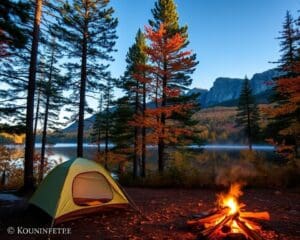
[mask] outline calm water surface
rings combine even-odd
[[[202,156],[201,152],[208,153],[208,160],[212,160],[214,165],[223,166],[221,165],[231,164],[239,160],[241,156],[240,152],[249,148],[245,145],[236,145],[214,144],[209,145],[200,146],[192,146],[186,147],[196,153],[196,158]],[[56,165],[72,158],[76,157],[76,143],[58,143],[54,145],[48,145],[46,149],[46,156],[48,160],[48,170],[52,169]],[[23,169],[24,149],[24,145],[5,145],[9,150],[9,155],[10,160],[5,163],[5,168],[9,171],[12,169]],[[269,145],[254,145],[253,149],[264,156],[264,159],[273,161],[276,157],[274,151],[274,147]],[[155,146],[147,146],[147,166],[151,169],[156,169],[157,155],[157,150]],[[88,159],[95,159],[97,152],[97,144],[84,144],[84,157]],[[36,154],[40,153],[41,144],[36,144]],[[199,159],[190,158],[191,161],[196,163]],[[101,143],[100,147],[103,151],[105,145]],[[109,145],[110,149],[114,145]],[[211,161],[206,164],[211,165]]]
[[[49,159],[63,161],[76,157],[76,143],[58,143],[53,145],[47,145],[47,155]],[[220,153],[222,152],[226,153],[235,152],[248,149],[248,145],[237,145],[215,144],[211,144],[207,145],[204,145],[200,147],[197,145],[192,145],[187,148],[197,151],[201,149],[211,152],[211,151]],[[97,152],[97,144],[84,144],[84,157],[89,159],[93,159]],[[275,150],[274,146],[268,145],[253,145],[253,149],[259,152],[267,152],[271,153]],[[156,153],[156,146],[148,146],[147,149],[148,155],[155,157]],[[24,151],[24,145],[8,145],[6,146],[12,150],[15,149],[15,150]],[[40,152],[41,145],[40,143],[36,143],[36,150]],[[104,149],[104,144],[101,144],[99,148]],[[110,143],[109,148],[114,147]]]

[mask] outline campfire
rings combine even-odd
[[[215,240],[220,239],[242,239],[259,240],[263,240],[259,233],[262,230],[259,224],[255,222],[255,219],[264,220],[270,220],[269,212],[248,212],[244,210],[245,204],[238,202],[238,198],[242,195],[241,189],[241,185],[237,184],[233,184],[230,188],[229,192],[225,194],[223,193],[218,195],[217,208],[205,213],[199,215],[195,215],[194,219],[187,222],[188,225],[196,227],[201,230],[200,235],[205,239]]]

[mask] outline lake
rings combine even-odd
[[[205,171],[216,171],[216,169],[222,169],[227,168],[230,166],[237,165],[243,159],[249,159],[249,154],[245,150],[249,148],[245,145],[208,144],[210,145],[204,145],[200,147],[194,145],[186,147],[190,149],[194,154],[188,156],[184,158],[187,162],[191,168],[201,169]],[[24,149],[24,145],[5,145],[8,149],[5,156],[1,155],[4,160],[6,156],[10,161],[0,161],[0,176],[2,175],[1,171],[6,168],[6,182],[10,181],[9,179],[14,176],[16,172],[22,171],[23,167]],[[53,145],[48,145],[46,153],[48,160],[48,164],[46,168],[46,173],[56,165],[72,158],[76,157],[76,143],[58,143]],[[275,154],[274,147],[269,145],[254,145],[253,148],[258,154],[254,156],[260,161],[267,162],[273,162],[281,163],[278,160],[278,156]],[[147,169],[151,171],[157,171],[157,148],[154,146],[148,146],[146,154],[147,160]],[[97,155],[97,144],[84,144],[84,157],[88,159],[94,159]],[[36,144],[36,154],[40,153],[41,144]],[[100,147],[103,151],[105,145],[101,143]],[[110,149],[114,145],[109,145]],[[35,164],[35,169],[37,169],[37,165]]]
[[[234,162],[235,160],[239,160],[241,157],[240,155],[241,151],[249,149],[247,145],[237,145],[215,144],[210,144],[208,145],[204,145],[200,147],[195,145],[184,147],[190,149],[194,153],[194,157],[189,158],[190,161],[195,162],[199,161],[199,159],[203,159],[204,157],[202,153],[206,153],[205,159],[220,159],[222,165],[223,162],[222,159],[229,159]],[[72,158],[76,157],[76,143],[58,143],[53,145],[47,145],[46,152],[46,156],[48,160],[49,168],[52,169],[56,165]],[[14,161],[9,161],[9,165],[13,165],[14,168],[23,168],[24,145],[5,145],[9,150],[9,158]],[[275,152],[274,153],[275,147],[268,145],[254,145],[253,149],[260,154],[262,158],[268,160],[273,161],[277,159]],[[146,159],[147,157],[148,167],[151,169],[156,169],[157,155],[157,150],[156,146],[147,146]],[[97,155],[97,144],[84,144],[84,157],[88,159],[95,159]],[[37,143],[36,146],[36,153],[38,154],[41,148],[41,144]],[[100,147],[103,151],[105,145],[101,143]],[[114,147],[110,143],[109,148]]]
[[[47,145],[47,154],[50,161],[55,160],[61,162],[68,160],[68,159],[76,157],[76,143],[59,143],[52,145]],[[198,151],[202,149],[205,151],[223,153],[221,152],[232,153],[236,153],[242,150],[247,150],[248,146],[246,145],[208,144],[203,146],[193,145],[186,147],[195,151]],[[89,144],[85,143],[84,146],[84,157],[88,159],[93,159],[97,152],[97,144]],[[253,145],[253,150],[260,152],[264,152],[270,154],[275,150],[274,146],[268,145]],[[147,146],[147,152],[150,157],[154,160],[156,160],[156,146]],[[24,149],[24,145],[7,145],[5,146],[11,149],[17,149],[21,151]],[[35,145],[37,151],[39,151],[41,147],[40,142]],[[104,147],[104,144],[100,144],[100,147],[103,151]],[[109,148],[113,147],[113,145],[109,143]]]

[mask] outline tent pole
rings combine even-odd
[[[119,183],[119,182],[115,180],[115,181],[120,189],[121,189],[125,196],[129,201],[129,203],[133,209],[139,212],[141,211],[138,209],[138,207],[133,200],[126,191]]]

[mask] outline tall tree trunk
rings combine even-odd
[[[34,138],[34,144],[36,140],[36,138],[37,129],[39,114],[40,102],[41,98],[40,100],[41,96],[41,83],[38,89],[38,95],[37,100],[36,111],[34,125],[34,134],[33,132]]]
[[[46,92],[47,95],[45,107],[44,122],[43,127],[42,138],[41,155],[39,173],[39,182],[41,182],[43,180],[45,156],[46,145],[47,135],[47,129],[49,110],[50,101],[51,91],[51,86],[53,70],[54,61],[54,57],[55,49],[54,44],[53,47],[51,55],[50,70],[49,75]]]
[[[133,176],[135,179],[138,175],[138,127],[135,127],[134,130],[134,151],[133,168]]]
[[[100,146],[101,142],[101,119],[98,124],[97,139],[97,151],[100,155],[101,149],[101,144]],[[100,97],[99,111],[99,115],[97,115],[101,117],[101,114],[103,117],[102,113],[102,109],[103,101],[102,93]]]
[[[99,125],[97,133],[97,152],[100,153],[101,151],[101,145],[100,147],[101,141],[100,143],[101,139],[101,130]]]
[[[48,121],[49,107],[50,97],[48,94],[46,101],[45,111],[44,122],[42,136],[41,156],[40,162],[39,175],[39,182],[41,182],[43,180],[45,156],[46,145],[47,133],[47,127]]]
[[[106,126],[107,124],[105,131],[105,156],[104,165],[105,169],[109,170],[108,169],[108,137],[109,139],[108,132],[108,120],[107,118],[107,122]]]
[[[134,152],[133,169],[133,176],[135,179],[138,175],[138,169],[139,155],[138,138],[139,130],[137,126],[135,126],[134,131]],[[139,113],[138,108],[139,102],[139,98],[138,91],[139,85],[138,81],[136,81],[136,85],[135,100],[135,115],[138,115]]]
[[[105,156],[104,163],[105,169],[109,170],[108,169],[108,144],[109,140],[108,142],[109,136],[109,115],[108,117],[109,111],[109,100],[108,98],[108,103],[106,107],[106,112],[105,133],[105,153],[103,154],[105,154],[104,158]],[[108,97],[109,99],[109,95],[108,93]]]
[[[109,132],[110,122],[109,124],[110,118],[110,102],[111,104],[110,99],[110,85],[108,85],[107,99],[106,111],[105,128],[105,161],[104,159],[105,165],[105,169],[109,170],[108,169],[108,150],[109,136]],[[108,82],[107,84],[109,84]]]
[[[252,151],[252,129],[251,122],[250,113],[251,115],[250,110],[250,108],[248,100],[250,96],[247,96],[247,123],[248,127],[247,125],[248,142],[249,150]]]
[[[86,87],[87,71],[87,42],[88,32],[87,34],[88,27],[88,23],[86,19],[85,21],[82,49],[81,68],[81,72],[80,91],[79,112],[78,124],[77,145],[77,157],[83,157],[83,147],[84,127],[84,118],[85,98]]]
[[[162,101],[161,106],[163,110],[163,111],[160,118],[161,124],[162,129],[159,137],[158,148],[158,169],[161,174],[164,172],[165,163],[164,160],[165,143],[164,140],[165,131],[166,117],[164,111],[166,106],[167,94],[166,96],[167,80],[167,76],[165,76],[163,77],[162,96]],[[165,60],[164,62],[164,70],[166,73],[167,69],[167,65]]]
[[[25,149],[24,172],[24,190],[31,190],[34,186],[33,168],[34,148],[33,122],[34,110],[34,99],[36,76],[36,72],[38,49],[39,37],[41,16],[42,14],[42,10],[43,0],[36,0],[34,24],[33,29],[33,37],[32,42],[30,63],[29,72],[28,90],[27,101],[26,124],[26,132]]]
[[[156,84],[155,95],[155,105],[157,109],[159,107],[158,100],[158,96],[159,92],[158,94],[159,88],[159,79],[157,76],[156,80]],[[157,123],[159,123],[159,116],[157,116]]]
[[[141,176],[144,177],[146,176],[146,129],[144,125],[142,128],[142,161]],[[143,87],[143,110],[142,114],[143,116],[143,120],[145,120],[146,104],[146,85],[144,82]]]
[[[163,167],[162,165],[163,153],[162,149],[165,148],[161,145],[163,145],[162,141],[159,137],[158,146],[157,144],[158,150],[158,169],[162,169]],[[157,76],[156,81],[155,98],[155,105],[157,109],[159,106],[158,99],[159,83],[159,79]],[[157,120],[156,118],[157,124],[160,124],[160,116],[157,116]]]

